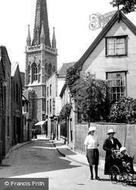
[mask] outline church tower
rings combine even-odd
[[[48,20],[48,16],[46,0],[37,0],[36,4],[35,21],[33,34],[33,38],[31,38],[30,30],[30,26],[28,26],[28,34],[26,42],[26,57],[25,78],[25,83],[26,91],[30,91],[33,92],[33,98],[32,102],[33,106],[32,115],[33,120],[37,121],[41,121],[45,119],[46,105],[46,81],[57,69],[57,53],[56,44],[55,31],[53,27],[53,31],[51,43],[50,41],[50,37]]]

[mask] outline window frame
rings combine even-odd
[[[125,82],[124,80],[125,84],[124,86],[125,88],[124,93],[124,97],[128,96],[127,95],[127,71],[114,71],[110,72],[111,71],[107,72],[106,73],[106,80],[108,84],[109,79],[108,78],[108,74],[117,74],[124,73],[125,77]],[[110,98],[112,101],[116,101],[119,99],[114,99],[113,96],[112,92]],[[123,86],[120,86],[116,87],[115,85],[116,88],[121,87],[119,88],[123,88]],[[110,89],[113,88],[115,87],[109,87],[109,85],[108,86]],[[120,97],[119,100],[121,97],[120,95]],[[116,80],[117,82],[117,79]]]
[[[34,81],[38,81],[38,70],[37,65],[34,61],[32,65],[31,64],[32,74],[32,84]]]
[[[105,37],[105,56],[108,57],[114,57],[127,56],[128,54],[128,35],[120,35],[118,36],[109,36]],[[123,38],[125,41],[125,53],[121,54],[117,54],[117,53],[112,55],[108,54],[108,44],[107,46],[108,39],[117,39],[115,40]]]
[[[52,99],[50,99],[50,109],[49,107],[50,111],[50,114],[52,114]]]
[[[52,96],[52,84],[50,84],[50,96]]]

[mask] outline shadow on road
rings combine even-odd
[[[28,145],[21,148],[17,151],[10,153],[15,155],[9,156],[9,157],[5,164],[6,164],[4,168],[4,164],[1,168],[0,166],[0,178],[2,174],[3,176],[1,177],[10,177],[23,175],[40,173],[52,171],[62,170],[80,167],[80,165],[78,164],[72,164],[72,162],[60,155],[56,149],[51,142],[39,141],[34,141],[34,142]],[[41,174],[38,174],[38,178],[39,176]],[[7,168],[8,165],[8,170]]]

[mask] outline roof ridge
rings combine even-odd
[[[80,70],[82,69],[82,66],[84,62],[89,56],[96,47],[107,33],[111,28],[116,21],[118,20],[119,22],[121,19],[136,36],[136,26],[124,15],[121,11],[117,11],[113,16],[111,19],[102,30],[94,40],[85,52],[81,57],[75,64],[75,67]]]

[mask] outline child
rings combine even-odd
[[[129,155],[128,155],[126,147],[122,147],[120,148],[121,158],[123,166],[124,167],[128,170],[126,171],[133,173],[133,174],[136,173],[134,170],[133,165],[133,158]]]

